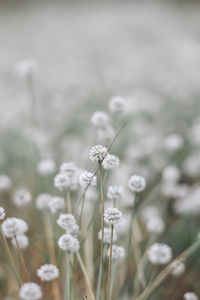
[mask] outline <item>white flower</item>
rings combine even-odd
[[[92,186],[96,186],[97,182],[97,179],[95,175],[93,175],[95,174],[87,171],[85,171],[81,173],[79,177],[79,182],[81,186],[85,187],[90,185]]]
[[[78,171],[77,166],[72,162],[67,162],[63,163],[60,167],[60,172],[63,173],[67,174],[70,177],[74,177]]]
[[[104,227],[104,243],[106,243],[110,244],[111,240],[111,228]],[[113,241],[114,243],[117,239],[117,234],[115,228],[113,231]],[[102,230],[100,230],[98,234],[98,239],[101,240],[102,236]]]
[[[59,197],[54,197],[50,199],[49,203],[49,207],[52,213],[56,213],[61,210],[64,210],[65,208],[65,200],[63,198]]]
[[[42,292],[40,286],[38,284],[31,282],[27,282],[29,283],[25,283],[21,286],[19,294],[19,297],[24,300],[37,300],[42,298]]]
[[[170,166],[165,167],[162,174],[162,179],[163,177],[164,182],[171,183],[177,183],[179,180],[181,176],[179,169],[175,166],[174,165],[170,165]]]
[[[146,222],[146,228],[148,232],[153,233],[160,234],[164,231],[165,227],[165,224],[161,217],[156,216],[158,217],[154,217],[150,219]]]
[[[58,244],[61,249],[65,251],[76,252],[79,250],[80,246],[79,241],[77,240],[78,239],[73,237],[69,234],[65,234],[61,236],[58,241]]]
[[[43,160],[42,160],[38,163],[37,168],[38,173],[42,176],[46,176],[54,174],[54,173],[56,170],[56,166],[55,162],[51,159],[45,159]]]
[[[19,248],[18,247],[22,249],[23,249],[27,248],[29,244],[29,240],[27,236],[23,234],[19,234],[21,235],[18,235],[11,240],[12,244],[15,248]]]
[[[172,275],[176,277],[182,275],[184,273],[185,269],[185,264],[182,262],[175,261],[173,264],[173,266]]]
[[[52,196],[51,195],[46,193],[43,193],[39,195],[36,199],[36,207],[39,209],[44,209],[49,207],[49,204],[52,198]]]
[[[111,170],[116,169],[119,165],[120,161],[118,157],[114,155],[110,154],[108,154],[105,158],[102,163],[104,169]]]
[[[91,122],[94,126],[98,128],[103,127],[105,127],[108,123],[109,119],[107,114],[104,112],[98,111],[94,113],[91,118]]]
[[[100,162],[104,159],[107,154],[107,148],[101,145],[96,145],[92,147],[89,152],[89,158],[91,161],[95,161]]]
[[[74,224],[76,224],[76,222],[74,216],[71,214],[61,214],[58,219],[56,223],[62,228],[65,230],[67,230],[71,229]]]
[[[14,218],[8,218],[3,221],[2,226],[2,231],[5,236],[9,238],[15,237],[16,236],[22,234],[28,230],[28,226],[26,222],[23,220],[18,218]]]
[[[15,63],[14,68],[15,73],[20,76],[23,77],[29,76],[30,75],[36,72],[38,68],[38,62],[33,58],[28,58],[23,60],[22,60]]]
[[[29,192],[29,191],[21,189],[20,189],[16,191],[13,196],[13,203],[17,206],[22,206],[27,205],[32,202],[32,197],[30,193]]]
[[[168,151],[173,152],[179,150],[183,147],[184,143],[183,137],[178,134],[172,134],[170,135],[165,139],[164,144],[165,147]]]
[[[5,214],[5,209],[2,207],[0,207],[0,220],[3,220],[5,218],[6,212]]]
[[[113,245],[112,248],[112,260],[122,260],[125,256],[125,252],[123,247],[115,245]],[[110,255],[110,248],[107,253],[107,257],[111,256]]]
[[[187,300],[198,300],[199,298],[195,293],[191,292],[188,292],[184,294],[184,299]]]
[[[54,179],[54,186],[60,190],[63,191],[68,189],[71,190],[76,190],[78,186],[78,177],[76,176],[72,176],[67,173],[68,172],[63,172],[58,174],[57,174]]]
[[[146,181],[144,177],[138,175],[135,175],[131,176],[128,182],[128,186],[131,191],[133,192],[137,192],[137,193],[141,192],[145,189],[146,185]]]
[[[107,195],[108,199],[112,200],[116,200],[117,201],[121,199],[123,192],[123,188],[120,186],[109,186],[108,188]]]
[[[109,102],[109,108],[112,113],[122,113],[126,110],[126,106],[125,99],[123,97],[117,96],[112,98],[111,98]]]
[[[43,281],[50,281],[58,277],[59,277],[59,272],[58,268],[54,265],[50,264],[45,264],[41,266],[37,271],[37,276]]]
[[[105,223],[112,225],[116,224],[120,222],[122,217],[122,213],[116,208],[107,208],[104,214],[104,219]]]
[[[163,264],[167,264],[172,258],[172,251],[170,247],[168,245],[164,244],[155,243],[149,248],[148,252],[148,256],[151,263],[156,265]]]
[[[6,191],[10,189],[12,184],[11,181],[11,179],[6,175],[0,175],[0,191]]]

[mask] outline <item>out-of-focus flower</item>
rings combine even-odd
[[[30,192],[24,189],[20,189],[16,191],[15,192],[13,196],[13,203],[17,206],[24,206],[30,204],[32,200],[32,196],[31,196]]]
[[[18,247],[22,249],[24,249],[28,247],[29,245],[29,241],[28,237],[24,234],[19,234],[21,235],[18,235],[11,240],[12,244],[15,248],[19,248]]]
[[[117,201],[121,199],[123,192],[123,188],[120,186],[109,186],[108,188],[107,195],[108,199]]]
[[[195,293],[191,292],[188,292],[184,294],[184,299],[187,300],[198,300],[199,298]]]
[[[104,241],[102,242],[110,244],[111,240],[111,228],[104,227]],[[113,231],[113,241],[114,243],[117,239],[117,234],[115,228]],[[101,240],[102,238],[102,230],[100,230],[98,234],[98,239]]]
[[[177,183],[180,179],[181,176],[180,171],[176,166],[172,165],[165,167],[162,174],[162,178],[164,182],[169,183]]]
[[[46,193],[43,193],[39,195],[38,196],[36,199],[36,207],[41,210],[49,207],[49,204],[52,198],[52,196],[51,195]]]
[[[11,188],[12,184],[11,179],[6,175],[0,175],[0,191],[7,191]]]
[[[5,214],[5,209],[2,207],[0,207],[0,220],[3,220],[5,218],[6,212]]]
[[[108,154],[103,161],[102,166],[103,164],[103,168],[107,170],[111,170],[116,169],[119,165],[120,161],[118,157],[114,155],[110,154]]]
[[[149,233],[153,233],[160,234],[164,231],[165,227],[165,224],[161,217],[154,217],[150,219],[146,222],[146,228]]]
[[[15,63],[14,68],[14,72],[18,75],[24,77],[28,76],[35,73],[38,69],[38,63],[35,59],[31,58],[27,58],[27,59],[22,60]]]
[[[99,128],[107,126],[107,125],[109,121],[108,115],[104,112],[100,111],[98,111],[94,113],[91,118],[91,122],[95,127]]]
[[[112,113],[121,113],[125,112],[126,108],[126,103],[124,98],[119,96],[117,96],[112,98],[111,98],[109,102],[109,108]]]
[[[41,288],[38,284],[31,282],[27,282],[29,283],[25,283],[21,286],[19,294],[19,297],[24,300],[37,300],[42,298],[42,293]]]
[[[151,263],[156,265],[163,264],[167,264],[172,258],[172,251],[170,247],[168,246],[169,245],[156,243],[152,245],[148,251],[148,256]]]
[[[144,177],[138,175],[134,175],[132,176],[131,176],[128,182],[128,186],[130,190],[130,191],[138,193],[143,191],[145,189],[146,185],[146,181]]]
[[[165,140],[164,143],[165,149],[166,149],[171,152],[174,152],[179,150],[183,147],[184,143],[183,137],[177,134],[171,134],[173,135],[169,135]]]
[[[185,269],[185,264],[182,262],[175,261],[173,265],[172,275],[176,277],[182,275],[184,273]]]
[[[38,173],[42,176],[46,176],[54,174],[56,170],[56,166],[55,162],[51,159],[46,159],[42,160],[38,163],[37,168]]]
[[[57,267],[55,265],[51,264],[45,264],[41,266],[37,271],[37,276],[43,281],[50,281],[54,279],[59,277],[59,271]]]
[[[61,210],[64,210],[65,208],[65,200],[63,198],[59,197],[52,197],[48,203],[49,203],[49,207],[52,213],[56,213]]]
[[[112,260],[117,260],[119,261],[124,259],[125,255],[125,251],[123,247],[115,245],[113,245],[112,248]],[[107,253],[107,257],[109,257],[110,253],[110,248]]]
[[[24,233],[28,230],[28,226],[26,222],[22,219],[18,218],[11,217],[13,218],[8,218],[3,221],[2,226],[2,231],[5,236],[9,238],[11,238]]]

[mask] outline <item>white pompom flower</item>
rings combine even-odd
[[[15,236],[17,237],[12,238],[11,242],[14,248],[18,248],[19,247],[20,249],[24,249],[28,247],[29,245],[29,241],[28,237],[24,234],[20,234],[20,235]]]
[[[107,208],[105,211],[104,216],[104,220],[106,224],[113,225],[117,224],[121,221],[122,215],[122,213],[117,209],[119,208]]]
[[[33,282],[27,282],[22,285],[19,292],[19,297],[23,300],[38,300],[42,298],[42,292],[41,287],[37,284]]]
[[[54,174],[56,170],[56,165],[54,161],[55,160],[49,159],[44,159],[40,161],[37,166],[37,170],[38,174],[42,176],[46,176]]]
[[[58,219],[56,223],[63,229],[65,230],[69,230],[71,229],[74,224],[75,226],[76,222],[74,216],[71,214],[61,214]]]
[[[113,170],[115,169],[119,166],[120,160],[116,155],[108,154],[105,158],[102,163],[104,169],[109,170]]]
[[[79,250],[80,246],[79,242],[77,238],[75,238],[69,234],[65,234],[63,235],[59,238],[58,243],[59,246],[63,251],[76,252]]]
[[[52,195],[45,193],[43,193],[39,195],[38,196],[36,199],[36,207],[41,210],[44,209],[49,208],[49,204],[52,198]]]
[[[59,277],[59,271],[57,267],[55,265],[51,264],[45,264],[41,266],[37,271],[37,275],[41,280],[42,281],[52,281],[54,279]]]
[[[31,196],[30,192],[24,189],[20,189],[16,191],[15,192],[13,196],[13,203],[17,206],[24,206],[30,204],[32,200],[32,196]]]
[[[123,192],[123,188],[120,186],[109,186],[108,188],[107,195],[108,199],[117,201],[121,199]]]
[[[24,233],[28,230],[28,226],[26,222],[23,220],[19,218],[17,218],[11,217],[13,218],[8,218],[3,221],[1,228],[4,235],[9,238],[12,238],[16,236]]]
[[[48,203],[50,209],[53,214],[65,209],[65,200],[63,198],[59,197],[52,197]]]
[[[104,112],[100,111],[98,111],[94,113],[91,118],[91,123],[97,128],[99,128],[107,126],[107,125],[109,121],[108,115]]]
[[[123,247],[115,245],[113,245],[112,248],[112,260],[123,260],[125,256],[125,251]],[[110,253],[110,248],[107,253],[107,257],[109,257]]]
[[[172,252],[171,248],[167,245],[165,244],[155,243],[150,247],[148,251],[148,255],[149,259],[152,264],[157,265],[167,264],[172,258]]]
[[[0,207],[0,220],[3,220],[4,219],[6,215],[5,210],[3,207]]]
[[[138,175],[135,175],[131,176],[128,182],[128,186],[130,190],[130,191],[138,193],[143,191],[146,187],[146,181],[144,177]]]
[[[126,106],[125,99],[123,97],[119,96],[114,96],[116,97],[111,98],[109,102],[109,108],[112,113],[121,113],[125,112],[126,108]]]
[[[97,179],[95,175],[94,174],[94,173],[86,171],[85,171],[81,173],[79,177],[79,183],[82,187],[91,186],[89,185],[93,186],[96,186],[97,184]]]
[[[89,152],[89,159],[94,162],[96,161],[97,162],[101,162],[106,156],[108,151],[107,148],[101,145],[96,145],[92,147]]]

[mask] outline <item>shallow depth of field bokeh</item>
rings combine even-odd
[[[41,297],[19,294],[18,275],[22,282],[33,282],[38,284],[43,294],[42,299],[82,300],[85,295],[90,300],[152,299],[195,300],[200,299],[200,95],[200,1],[190,1],[25,1],[11,1],[0,1],[0,206],[5,209],[6,216],[0,220],[1,224],[11,217],[23,219],[28,223],[27,240],[20,245],[16,235],[6,237],[7,229],[1,230],[0,251],[0,299],[5,300],[17,299],[36,300]],[[101,244],[102,212],[102,202],[105,209],[116,207],[122,214],[121,223],[114,225],[118,240],[107,234],[111,240]],[[67,227],[67,233],[80,243],[78,251],[64,251],[57,240],[66,232],[65,226],[57,221],[60,214],[73,214],[79,229],[76,233]],[[91,161],[90,148],[101,144],[120,159],[119,167],[116,157],[106,161],[107,153],[103,162]],[[38,275],[38,270],[43,264],[55,264],[59,271],[59,277],[47,282]],[[108,193],[110,185],[119,187],[120,197],[116,200]],[[72,185],[67,185],[63,173],[76,172]],[[111,252],[109,244],[123,247],[122,251]],[[59,202],[58,207],[51,201],[56,197],[64,198],[64,203]],[[143,177],[146,183],[140,191],[131,186],[143,183]],[[158,252],[162,244],[167,245],[162,254]],[[113,228],[105,218],[103,226]],[[68,170],[59,170],[64,163],[75,163],[63,166]],[[134,183],[133,175],[139,175],[138,182]],[[83,180],[90,182],[93,186],[88,186]],[[95,175],[84,173],[85,169]],[[153,251],[156,242],[157,250]]]

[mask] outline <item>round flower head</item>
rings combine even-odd
[[[110,154],[108,154],[105,158],[102,163],[104,169],[108,170],[112,170],[117,168],[119,165],[120,161],[118,157],[114,155]]]
[[[107,153],[107,148],[101,145],[96,145],[92,147],[89,152],[89,158],[91,161],[95,161],[100,162],[106,157]]]
[[[91,122],[94,126],[98,128],[105,127],[108,123],[109,119],[107,114],[104,112],[98,111],[94,113],[91,118]]]
[[[5,213],[5,209],[2,207],[0,207],[0,220],[3,220],[4,219],[6,214]]]
[[[32,197],[30,193],[26,190],[20,189],[21,190],[17,190],[14,194],[13,197],[13,201],[16,206],[23,206],[28,204],[32,201]]]
[[[19,248],[18,247],[22,249],[24,249],[28,247],[29,243],[28,237],[26,235],[22,234],[19,234],[21,235],[17,235],[14,239],[13,237],[11,241],[12,243],[12,244],[15,248]]]
[[[63,191],[68,189],[71,190],[76,190],[78,186],[78,177],[76,176],[72,176],[67,173],[68,172],[63,172],[58,174],[57,174],[54,179],[54,186],[60,190]]]
[[[59,197],[53,197],[49,202],[49,207],[52,213],[56,213],[61,210],[64,210],[65,208],[65,202],[63,198]]]
[[[169,245],[156,243],[152,245],[148,251],[148,256],[151,263],[156,265],[163,264],[167,264],[172,258],[172,251],[170,247],[168,246]]]
[[[27,282],[29,283],[25,283],[21,286],[19,294],[19,297],[24,300],[37,300],[42,298],[42,292],[40,286],[38,284],[31,282]]]
[[[107,195],[108,199],[112,200],[116,200],[117,201],[121,199],[123,191],[123,188],[120,186],[109,186],[108,188]]]
[[[80,246],[79,241],[77,240],[78,239],[73,237],[69,234],[65,234],[61,236],[58,241],[58,244],[61,249],[65,251],[76,252],[79,250]]]
[[[191,292],[188,292],[184,294],[184,299],[187,300],[198,300],[199,298],[195,293]]]
[[[185,270],[185,264],[182,262],[175,261],[173,264],[172,276],[173,275],[175,277],[179,276],[183,274]]]
[[[51,159],[45,159],[43,160],[42,160],[38,163],[37,168],[38,173],[42,176],[46,176],[54,174],[54,173],[56,170],[56,166],[55,162]]]
[[[51,201],[52,197],[51,195],[46,193],[43,193],[39,195],[36,199],[36,207],[39,209],[44,209],[49,207],[50,199]]]
[[[60,172],[63,173],[64,173],[71,177],[75,176],[78,170],[76,166],[73,162],[67,162],[63,163],[60,167]]]
[[[59,277],[59,271],[57,267],[55,265],[51,264],[45,264],[41,266],[37,271],[37,276],[43,281],[50,281],[54,279]]]
[[[183,147],[184,143],[183,137],[177,134],[174,134],[170,135],[165,139],[164,144],[165,147],[168,151],[173,152],[179,150]]]
[[[125,99],[123,97],[117,96],[118,97],[114,97],[110,99],[109,104],[109,108],[112,113],[123,113],[125,111],[126,107]]]
[[[85,171],[81,173],[79,178],[79,182],[81,186],[85,187],[90,185],[92,186],[96,186],[97,182],[96,176],[94,175],[95,174],[87,171]]]
[[[5,236],[9,238],[15,237],[16,236],[22,234],[28,230],[28,226],[26,222],[24,220],[17,218],[7,218],[2,224],[2,231]]]
[[[112,260],[122,260],[125,256],[125,252],[123,247],[115,245],[113,245],[112,248]],[[110,253],[110,248],[107,253],[107,257],[109,257]]]
[[[150,218],[146,223],[146,228],[149,233],[153,233],[160,234],[164,231],[165,227],[165,224],[161,217],[152,217],[154,218]]]
[[[12,182],[11,184],[11,179],[6,175],[0,175],[0,191],[7,191],[11,188]]]
[[[76,224],[76,222],[74,216],[71,214],[61,214],[58,219],[56,223],[62,228],[65,230],[67,230],[71,229],[74,224]]]
[[[105,223],[110,224],[108,225],[113,225],[118,223],[120,222],[122,217],[122,213],[116,208],[107,208],[104,214],[104,219]]]
[[[128,186],[131,191],[134,192],[138,193],[141,192],[145,189],[146,185],[146,181],[144,177],[138,175],[134,175],[132,176],[131,176],[128,182]]]
[[[104,241],[102,242],[110,244],[111,240],[111,228],[104,227]],[[117,239],[117,234],[115,228],[113,231],[113,241],[114,243]],[[101,240],[102,236],[102,230],[100,230],[98,234],[98,239]]]

